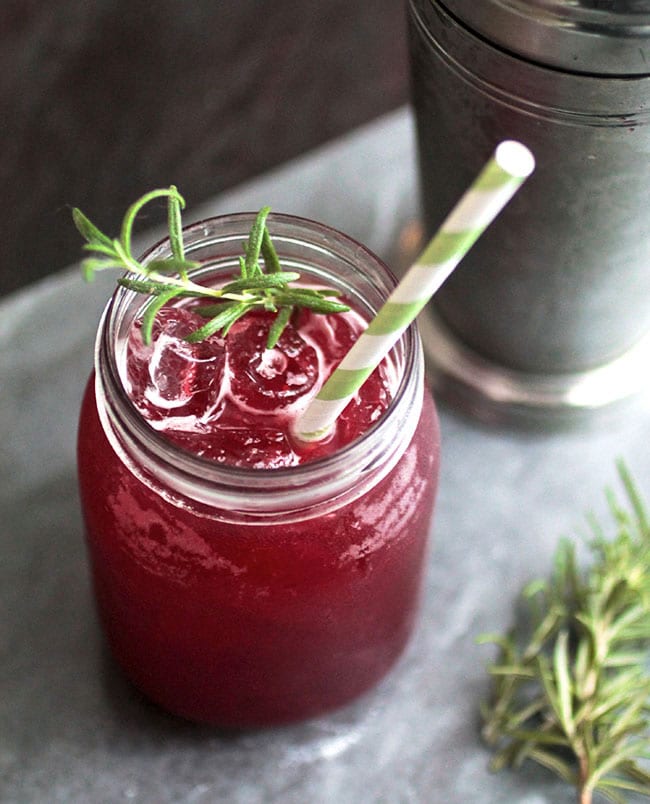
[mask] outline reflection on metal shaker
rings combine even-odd
[[[534,151],[538,168],[526,187],[474,247],[429,305],[421,324],[434,381],[442,394],[483,417],[507,417],[514,413],[548,421],[599,409],[636,394],[650,384],[650,0],[605,4],[589,0],[481,0],[409,0],[409,28],[413,100],[416,119],[424,222],[428,235],[433,234],[499,140],[515,137]]]

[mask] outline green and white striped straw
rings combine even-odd
[[[352,397],[447,278],[470,248],[499,213],[534,169],[534,157],[526,146],[514,141],[504,141],[497,148],[492,157],[412,266],[296,423],[294,434],[303,441],[315,441],[325,437]]]

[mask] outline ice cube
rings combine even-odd
[[[290,324],[285,329],[276,346],[272,349],[265,348],[269,330],[274,318],[273,314],[260,312],[242,318],[230,331],[226,340],[228,370],[232,397],[241,409],[250,411],[281,412],[311,393],[315,386],[319,373],[319,360],[315,349],[306,342]]]
[[[166,421],[166,426],[182,429],[193,429],[193,420],[201,420],[218,406],[221,393],[225,358],[224,341],[217,335],[197,344],[186,342],[185,337],[204,323],[204,319],[184,308],[168,308],[161,311],[154,322],[151,345],[144,345],[138,325],[134,327],[129,342],[127,361],[127,374],[131,387],[130,396],[146,418],[153,422]]]

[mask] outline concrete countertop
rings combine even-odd
[[[551,556],[560,536],[585,531],[588,510],[607,517],[603,488],[617,484],[615,459],[624,458],[642,490],[650,492],[650,409],[643,406],[583,429],[545,434],[484,426],[441,408],[442,472],[422,609],[415,636],[399,665],[375,692],[335,714],[295,726],[233,736],[173,719],[142,699],[124,680],[106,653],[93,608],[76,490],[74,448],[77,408],[91,364],[93,338],[100,311],[115,278],[106,276],[87,287],[75,267],[0,302],[0,652],[0,801],[10,804],[38,802],[226,802],[230,804],[438,804],[570,804],[574,792],[543,769],[530,765],[493,776],[488,770],[489,753],[480,742],[478,707],[489,686],[484,667],[492,652],[474,642],[481,632],[507,629],[520,588],[528,579],[549,574]],[[412,121],[404,109],[218,198],[201,209],[191,208],[185,221],[214,213],[256,208],[267,203],[277,210],[313,217],[348,232],[391,261],[401,228],[417,214]]]

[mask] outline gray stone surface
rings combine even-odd
[[[574,794],[544,771],[528,765],[520,772],[490,775],[478,732],[478,706],[488,687],[484,667],[491,649],[474,644],[479,633],[507,627],[520,586],[533,576],[545,575],[558,536],[583,530],[585,511],[605,512],[603,487],[616,482],[614,460],[625,458],[643,490],[650,493],[650,408],[644,407],[581,431],[541,434],[487,428],[443,409],[441,419],[443,443],[442,473],[422,610],[417,632],[399,666],[374,693],[336,714],[292,727],[233,736],[178,721],[148,704],[125,682],[106,654],[91,601],[74,474],[74,448],[77,408],[90,365],[94,330],[113,277],[85,287],[73,268],[0,302],[0,801],[7,804],[42,802],[226,802],[230,804],[511,804],[570,804]],[[264,203],[339,226],[383,254],[391,255],[402,224],[415,215],[412,126],[404,110],[189,213],[187,220],[212,212],[255,208]]]

